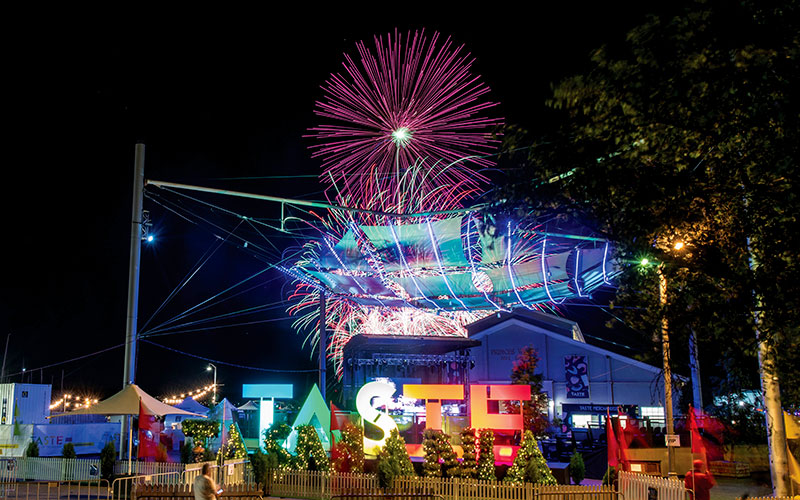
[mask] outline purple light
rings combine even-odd
[[[609,242],[607,241],[605,244],[604,253],[603,257],[602,270],[603,282],[606,284],[610,284],[610,282],[607,278],[606,269],[607,254],[608,255]]]
[[[441,273],[442,278],[451,294],[461,305],[464,310],[469,310],[463,302],[455,293],[450,285],[440,259],[438,251],[438,244],[434,236],[431,225],[430,218],[427,218],[427,226],[432,245],[437,262],[439,268]]]
[[[550,293],[549,288],[547,282],[548,275],[546,261],[545,257],[546,241],[547,238],[545,237],[542,242],[542,248],[541,263],[543,278],[543,284],[548,297],[550,301],[556,304],[562,304],[566,299],[566,297],[562,297],[560,301],[555,300]]]
[[[576,257],[575,270],[574,281],[575,287],[579,297],[586,297],[581,292],[578,279],[580,272],[580,248],[576,248]]]
[[[466,235],[467,241],[467,245],[468,255],[472,270],[473,274],[477,274],[477,270],[475,266],[471,251],[471,244],[469,235],[470,233],[469,228],[469,224],[473,217],[473,213],[469,211],[468,215]],[[497,304],[493,301],[492,301],[487,292],[481,290],[485,297],[487,301],[493,305],[497,310],[508,311],[502,308]]]
[[[404,189],[401,176],[421,158],[452,165],[469,156],[468,163],[480,168],[492,166],[494,162],[484,156],[492,152],[498,141],[490,139],[490,129],[502,123],[502,119],[481,116],[497,103],[481,102],[490,89],[470,72],[473,59],[461,46],[454,46],[449,37],[441,43],[437,32],[429,38],[421,31],[408,33],[405,38],[395,30],[394,34],[374,38],[374,49],[368,49],[363,41],[356,44],[358,58],[345,54],[344,73],[333,73],[322,87],[324,98],[316,102],[315,114],[330,122],[310,129],[310,136],[320,141],[311,147],[313,157],[321,158],[326,180],[339,187],[339,197],[365,201]],[[414,191],[429,192],[442,185],[459,186],[468,191],[478,188],[487,178],[465,166],[447,168],[436,178],[422,177]]]
[[[517,287],[514,281],[511,263],[511,249],[512,245],[511,234],[512,236],[511,227],[511,222],[509,221],[507,225],[508,238],[507,253],[507,268],[513,291],[521,304],[525,307],[530,310],[536,310],[524,302],[518,292]]]
[[[403,254],[402,248],[400,244],[394,228],[393,224],[389,222],[388,225],[392,234],[393,238],[398,249],[398,253],[400,257],[402,266],[404,267],[415,286],[415,287],[422,298],[434,306],[437,310],[441,311],[443,309],[437,304],[428,298],[422,291],[418,283],[415,278],[413,273],[407,263]]]

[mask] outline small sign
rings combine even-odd
[[[228,475],[230,476],[234,475],[234,466],[235,465],[231,464],[227,466],[228,470]]]
[[[633,472],[643,472],[642,464],[635,463],[631,463],[630,466],[630,471]]]
[[[144,478],[144,482],[148,482],[152,481],[152,476],[150,475],[145,475]]]
[[[671,447],[680,447],[680,437],[679,435],[671,434],[672,435],[668,434],[666,436],[666,446]]]

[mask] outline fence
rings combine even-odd
[[[39,481],[61,481],[80,480],[84,481],[100,479],[100,461],[96,459],[76,459],[33,457],[22,457],[11,459],[3,459],[0,463],[0,481],[30,480]]]
[[[625,500],[649,500],[655,491],[659,500],[685,500],[687,491],[683,482],[677,479],[663,478],[655,476],[620,471],[618,481],[619,492],[623,495]]]
[[[178,472],[167,472],[157,474],[129,476],[117,478],[111,484],[111,498],[116,499],[125,499],[130,498],[135,487],[146,485],[182,485],[182,474]]]
[[[443,500],[560,500],[569,499],[580,500],[587,498],[606,500],[620,500],[618,492],[607,486],[582,486],[560,485],[548,486],[457,478],[433,478],[407,477],[397,478],[390,489],[381,489],[376,476],[361,474],[329,473],[306,471],[287,471],[274,469],[269,472],[266,494],[273,496],[322,500],[341,499],[354,499],[381,496],[404,498],[437,498]]]
[[[206,463],[212,466],[212,476],[217,484],[222,485],[234,485],[254,482],[253,481],[252,473],[247,459],[231,459],[225,461],[221,467],[215,462],[209,462],[186,464],[185,470],[182,473],[182,482],[185,484],[191,484],[197,476],[201,475],[202,466]]]
[[[15,500],[52,500],[76,498],[83,500],[107,500],[109,492],[109,484],[107,480],[97,479],[90,481],[70,481],[4,482],[0,483],[0,498]]]
[[[161,474],[171,472],[183,473],[187,465],[180,463],[148,462],[130,461],[130,473],[128,469],[129,460],[123,460],[121,461],[116,461],[114,467],[114,474],[119,475],[131,473],[133,475],[146,475]]]
[[[133,491],[132,500],[156,500],[169,499],[194,498],[191,485],[183,484],[185,485],[137,485]],[[253,485],[247,485],[243,484],[226,487],[221,497],[222,499],[229,498],[233,498],[237,500],[260,500],[262,497],[260,488]]]

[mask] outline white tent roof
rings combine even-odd
[[[205,415],[187,411],[165,404],[146,393],[135,384],[131,384],[126,386],[123,390],[104,400],[88,408],[68,412],[69,415],[88,414],[117,415],[139,415],[139,401],[148,414],[163,416],[175,414],[193,416],[205,418]]]

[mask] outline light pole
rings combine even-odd
[[[665,310],[667,303],[667,280],[661,263],[656,267],[659,280],[659,301],[662,308],[661,325],[663,367],[665,394],[665,410],[668,457],[668,475],[672,477],[677,475],[674,468],[674,447],[671,441],[674,431],[672,392],[672,383],[668,321]]]
[[[210,371],[213,369],[214,374],[213,379],[213,388],[212,405],[216,405],[217,389],[217,368],[213,363],[209,363],[206,369],[206,371]]]

